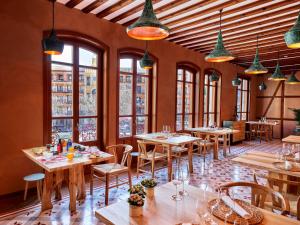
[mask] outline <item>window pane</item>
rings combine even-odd
[[[182,113],[183,95],[183,82],[177,82],[177,113]]]
[[[206,127],[207,125],[207,114],[204,114],[203,121],[203,126]]]
[[[85,68],[80,67],[79,70],[79,115],[82,116],[96,116],[97,114],[97,70],[93,69]]]
[[[68,63],[73,63],[73,46],[69,45],[64,45],[64,49],[62,54],[60,55],[51,55],[51,60],[54,61]]]
[[[148,133],[148,117],[137,117],[136,120],[136,134],[141,134]]]
[[[242,106],[242,112],[247,112],[247,99],[248,101],[247,96],[247,91],[243,91],[242,94],[243,94],[243,98],[241,99],[243,99]]]
[[[120,76],[119,95],[119,114],[122,115],[131,115],[132,113],[132,101],[133,85],[132,76],[130,75],[125,75],[121,74]]]
[[[190,83],[186,83],[185,86],[185,113],[192,113],[193,111],[193,85]]]
[[[248,88],[248,80],[243,80],[243,90],[247,90]]]
[[[93,141],[97,140],[97,119],[95,118],[82,118],[84,119],[79,119],[79,142],[82,142]]]
[[[60,138],[67,139],[73,139],[73,132],[72,134],[73,126],[73,120],[71,119],[53,119],[52,122],[52,136],[51,134],[52,139],[52,143],[58,143],[58,139]]]
[[[177,115],[176,118],[176,130],[178,131],[182,130],[182,115]]]
[[[206,75],[205,76],[204,83],[207,84],[208,84],[208,77],[210,76]]]
[[[183,80],[183,70],[182,69],[178,69],[177,72],[177,80]]]
[[[209,104],[208,102],[209,106],[209,112],[215,112],[215,99],[216,101],[215,91],[216,87],[210,87],[209,92]]]
[[[207,102],[208,98],[207,100],[208,96],[207,94],[208,92],[208,87],[206,86],[204,86],[204,100],[203,105],[204,109],[204,113],[207,112]]]
[[[122,117],[120,118],[119,119],[119,137],[128,137],[132,135],[132,118],[130,117]]]
[[[247,118],[247,113],[242,113],[242,120],[246,120]]]
[[[141,115],[148,114],[148,95],[149,95],[148,91],[148,87],[149,79],[144,77],[138,76],[137,75],[136,84],[136,113],[137,115]]]
[[[191,82],[193,81],[193,73],[190,72],[186,70],[185,73],[186,79],[185,77],[186,81]]]
[[[53,117],[64,116],[72,116],[73,112],[73,74],[72,67],[63,65],[56,64],[52,64],[51,67],[51,73],[52,79],[51,83],[52,93],[51,98],[52,96],[52,115]]]
[[[79,63],[80,65],[89,66],[97,67],[97,54],[94,52],[81,48],[79,48]]]
[[[209,114],[209,122],[208,126],[211,126],[215,125],[215,115],[213,114]]]
[[[237,112],[241,112],[241,92],[239,89],[237,92]]]
[[[120,59],[120,71],[123,72],[127,72],[132,73],[133,71],[133,59]]]
[[[185,130],[187,128],[192,128],[192,115],[185,115],[184,122],[184,126]]]
[[[137,74],[144,75],[148,75],[149,74],[149,70],[148,69],[144,69],[140,67],[140,60],[138,60],[137,63]]]

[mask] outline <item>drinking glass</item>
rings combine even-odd
[[[190,178],[189,167],[187,163],[184,163],[180,168],[181,178],[182,184],[182,188],[183,188],[181,192],[180,191],[180,195],[186,196],[187,194],[188,196],[188,192],[185,189],[185,183],[187,180],[188,182]]]
[[[172,195],[172,199],[176,201],[178,201],[182,200],[182,196],[178,195],[178,187],[181,183],[182,185],[182,179],[180,174],[180,170],[178,166],[177,166],[173,168],[173,178],[172,183],[175,185],[176,189],[176,194],[174,195]]]
[[[208,211],[207,206],[207,201],[203,201],[202,199],[197,199],[196,202],[196,209],[197,213],[199,216],[203,225],[209,224],[212,225],[217,225],[217,224],[213,219],[211,215]]]

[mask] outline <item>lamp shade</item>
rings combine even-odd
[[[237,77],[233,79],[232,82],[232,86],[239,86],[241,84],[241,80]]]
[[[219,79],[219,77],[216,71],[214,69],[212,73],[209,77],[210,82],[217,82]]]
[[[300,48],[300,11],[299,14],[295,24],[294,25],[289,31],[285,33],[284,37],[286,44],[288,48],[292,48],[295,49]]]
[[[62,54],[64,47],[64,42],[58,39],[56,35],[56,33],[54,29],[52,29],[50,34],[49,37],[43,39],[42,42],[43,51],[45,54],[54,55],[58,55]]]
[[[141,68],[146,69],[151,69],[153,67],[153,63],[154,63],[152,59],[150,57],[147,51],[145,51],[145,52],[141,60],[140,59],[140,64]]]
[[[270,78],[268,79],[271,80],[278,81],[285,80],[287,79],[283,73],[282,73],[280,68],[279,61],[276,66],[276,68],[274,72]]]
[[[146,0],[145,3],[143,11],[141,16],[136,22],[131,25],[127,27],[127,34],[131,37],[135,39],[142,40],[160,40],[165,38],[169,36],[169,28],[160,23],[155,14],[153,9],[152,0]]]
[[[225,49],[223,42],[222,34],[221,29],[218,34],[217,42],[214,49],[205,57],[205,60],[208,62],[224,62],[229,61],[234,59],[234,57],[230,52]]]
[[[286,82],[288,84],[300,84],[300,82],[295,75],[295,72],[293,72]]]
[[[267,87],[265,83],[263,82],[261,83],[260,83],[258,87],[260,91],[263,91],[267,89]]]
[[[250,75],[259,74],[264,74],[268,72],[268,70],[260,63],[259,58],[258,48],[257,47],[256,52],[252,65],[246,70],[245,71],[246,74],[252,74]]]

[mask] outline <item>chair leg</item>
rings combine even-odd
[[[90,180],[90,195],[93,195],[93,183],[94,171],[95,170],[91,169]]]
[[[116,185],[117,189],[119,186],[119,182],[118,175],[116,175]]]
[[[138,173],[136,175],[138,179],[139,176],[139,171],[140,161],[140,157],[138,157],[137,160],[137,169],[136,173]]]
[[[108,205],[109,193],[109,181],[110,183],[109,175],[107,172],[105,176],[106,176],[105,182],[106,180],[105,189],[105,205]]]
[[[131,189],[132,185],[131,172],[130,168],[128,168],[128,178],[129,186]]]
[[[151,166],[152,178],[154,178],[154,170],[155,164],[155,160],[153,159],[151,163]]]
[[[27,180],[25,184],[24,197],[24,201],[25,201],[27,197],[28,186],[28,182]]]
[[[40,181],[38,181],[36,182],[37,194],[38,200],[41,201],[41,197],[40,188]]]
[[[203,147],[203,158],[205,164],[206,155],[206,151],[207,147],[205,144]]]

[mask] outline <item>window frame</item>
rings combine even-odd
[[[238,78],[241,79],[242,83],[236,89],[236,116],[240,116],[237,118],[235,118],[239,121],[242,121],[242,114],[245,114],[246,112],[246,121],[250,120],[249,119],[250,113],[250,97],[251,79],[247,77],[239,75],[238,74]],[[243,107],[243,92],[247,92],[247,102],[246,111],[242,111]],[[239,112],[237,108],[238,96],[238,92],[240,92],[240,110]],[[243,83],[246,79],[247,83],[247,90],[244,90],[243,87]]]
[[[102,148],[103,144],[103,111],[104,81],[104,71],[103,65],[105,46],[102,49],[102,44],[85,36],[76,33],[62,32],[58,34],[59,38],[64,41],[64,44],[73,46],[73,62],[71,63],[58,62],[57,64],[71,66],[73,70],[73,79],[72,83],[73,93],[73,115],[69,117],[64,116],[62,117],[52,117],[52,100],[51,93],[52,95],[51,85],[52,83],[51,64],[56,62],[52,62],[50,55],[43,54],[44,68],[44,130],[44,136],[43,140],[44,144],[51,143],[52,125],[52,119],[73,119],[72,129],[74,142],[81,143],[85,145],[96,145]],[[97,54],[97,116],[79,116],[79,91],[80,75],[79,68],[88,68],[95,69],[95,67],[82,65],[79,64],[79,47],[93,52]],[[97,136],[96,140],[84,142],[79,142],[79,131],[78,127],[79,123],[79,119],[83,119],[86,118],[97,118]],[[47,31],[44,35],[48,35]],[[80,38],[84,37],[84,39]]]
[[[196,114],[196,91],[197,71],[194,67],[184,64],[177,64],[176,71],[176,80],[175,109],[175,131],[179,132],[180,131],[185,131],[184,120],[185,116],[188,115],[192,115],[192,127],[195,127],[195,123],[196,119],[195,120]],[[192,112],[190,113],[186,113],[185,110],[185,84],[187,83],[192,84]],[[181,113],[177,113],[177,103],[178,82],[181,82],[183,86],[182,105]],[[177,130],[177,116],[181,116],[181,125],[182,129],[181,130]],[[192,73],[192,81],[186,81],[186,71]],[[182,69],[183,71],[183,79],[181,80],[178,79],[178,70],[179,70]]]
[[[218,70],[214,69],[207,69],[204,71],[203,80],[203,95],[202,99],[203,101],[202,120],[202,125],[208,127],[209,125],[209,115],[214,115],[214,120],[217,126],[220,126],[221,112],[221,103],[222,83],[222,75]],[[215,108],[214,112],[210,112],[209,107],[210,109],[210,89],[215,86],[214,110]],[[213,83],[215,84],[213,85],[210,84],[209,78],[214,70],[215,70],[219,77],[219,81]],[[204,90],[205,92],[205,87],[207,87],[207,91],[206,102],[207,100],[206,113],[204,107],[205,97]],[[208,80],[207,84],[205,84],[206,75]],[[206,124],[204,124],[205,120],[205,116],[206,118]]]

